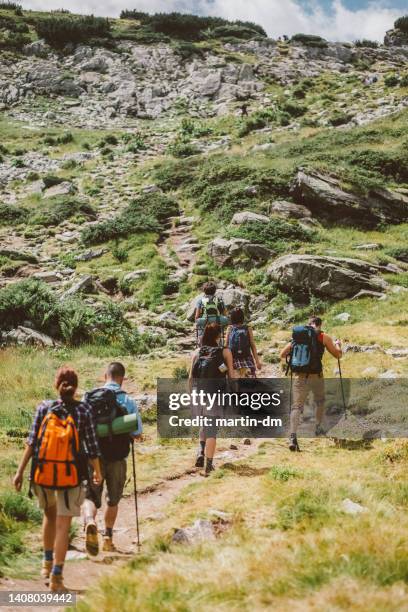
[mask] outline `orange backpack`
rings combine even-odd
[[[71,414],[63,418],[58,408],[62,408],[59,402],[51,405],[41,424],[38,436],[38,450],[33,480],[36,484],[46,488],[55,489],[63,489],[77,487],[80,482],[78,470],[79,436],[75,422]]]

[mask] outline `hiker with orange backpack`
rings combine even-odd
[[[31,482],[30,487],[36,495],[40,508],[44,511],[43,524],[43,541],[44,555],[41,574],[45,582],[53,592],[66,591],[63,580],[63,568],[69,541],[69,530],[73,516],[80,516],[81,506],[85,496],[84,482],[88,477],[88,460],[93,469],[93,480],[95,484],[102,481],[99,458],[100,453],[96,434],[95,423],[90,409],[86,403],[75,400],[75,396],[78,386],[78,374],[70,367],[62,367],[56,372],[55,385],[60,399],[43,402],[38,406],[27,441],[27,445],[13,481],[16,490],[20,491],[22,487],[24,471],[30,459],[32,459]]]
[[[286,372],[291,374],[291,401],[293,389],[293,402],[290,408],[290,430],[289,451],[300,451],[297,436],[297,432],[303,412],[306,399],[312,391],[316,405],[316,424],[315,435],[320,436],[325,434],[321,424],[324,414],[325,390],[322,361],[325,349],[338,361],[342,356],[341,340],[333,340],[330,336],[322,331],[322,318],[314,316],[310,318],[308,324],[295,326],[292,333],[292,341],[285,346],[280,355],[281,359],[285,359],[287,364]]]

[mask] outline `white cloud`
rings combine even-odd
[[[334,0],[331,12],[326,12],[317,0],[306,9],[296,0],[227,0],[49,0],[23,0],[23,7],[41,10],[51,10],[63,7],[75,12],[109,16],[118,16],[122,9],[133,8],[151,13],[158,11],[169,12],[173,10],[220,16],[233,20],[238,19],[254,21],[262,25],[273,38],[283,34],[291,35],[298,32],[318,34],[330,40],[352,40],[363,38],[382,40],[385,32],[401,14],[401,9],[386,7],[379,2],[372,2],[364,8],[352,10],[344,6],[341,0]]]

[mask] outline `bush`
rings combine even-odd
[[[367,48],[376,48],[380,47],[378,41],[365,39],[360,39],[362,40],[356,40],[354,43],[356,47]]]
[[[178,214],[179,210],[177,202],[173,199],[165,195],[156,193],[151,193],[138,198],[132,202],[119,214],[112,220],[104,222],[85,228],[82,232],[82,240],[84,244],[96,244],[114,239],[125,238],[136,233],[150,231],[157,232],[168,217]]]
[[[55,198],[49,198],[49,204],[44,208],[34,213],[28,220],[31,225],[56,226],[66,220],[74,217],[78,215],[86,217],[90,219],[95,219],[95,212],[93,207],[88,203],[81,202],[77,200],[69,198],[67,199],[57,197]]]
[[[168,147],[168,152],[172,155],[177,158],[183,158],[188,157],[199,154],[200,152],[199,148],[195,145],[191,143],[178,141]]]
[[[215,36],[214,29],[221,27],[234,28],[234,34],[227,34],[237,37],[235,28],[240,28],[241,34],[240,38],[244,37],[243,30],[249,30],[254,34],[266,37],[266,31],[260,26],[251,22],[237,21],[233,22],[217,17],[207,17],[176,12],[168,13],[158,13],[151,15],[140,11],[124,10],[120,16],[123,19],[134,19],[140,21],[142,26],[154,33],[158,33],[166,35],[173,38],[195,41],[204,39],[206,36],[211,35]],[[217,36],[224,35],[224,31],[221,31]]]
[[[253,28],[236,24],[230,24],[228,25],[218,26],[214,29],[210,29],[207,34],[208,38],[233,38],[237,39],[250,40],[264,35],[254,29]]]
[[[404,75],[403,75],[400,80],[400,87],[408,87],[408,74]]]
[[[334,111],[330,118],[329,119],[329,124],[335,127],[349,123],[353,116],[352,114],[339,111]]]
[[[190,159],[187,161],[177,161],[173,160],[165,161],[157,166],[154,172],[154,177],[159,187],[165,191],[176,190],[191,183],[192,172],[194,172],[194,167],[197,162],[197,159]]]
[[[286,113],[292,117],[299,117],[304,115],[308,111],[307,106],[298,104],[296,101],[286,100],[280,106],[281,112]]]
[[[391,152],[369,149],[365,149],[351,153],[347,157],[347,162],[352,165],[377,174],[382,176],[391,177],[398,182],[404,182],[408,181],[408,151],[398,151]]]
[[[22,11],[22,5],[12,2],[7,2],[9,1],[3,2],[0,2],[0,9],[5,10]]]
[[[30,279],[15,283],[0,289],[0,329],[4,330],[17,327],[26,321],[30,321],[36,329],[52,335],[58,332],[58,303],[57,299],[48,287],[43,283],[34,279]]]
[[[278,115],[274,109],[265,109],[254,112],[250,115],[243,123],[239,131],[239,136],[241,137],[245,136],[253,131],[261,129],[265,127],[271,122],[277,119]]]
[[[30,499],[13,491],[9,491],[2,494],[0,498],[0,512],[5,514],[8,517],[19,522],[25,522],[30,521],[39,524],[42,518],[42,513]]]
[[[399,79],[397,75],[393,74],[389,75],[384,78],[384,83],[386,87],[394,87],[398,85],[399,83]]]
[[[136,328],[129,330],[122,333],[120,345],[125,353],[136,356],[146,354],[153,348],[160,346],[164,346],[166,343],[166,338],[163,336],[154,335],[150,333],[140,333]]]
[[[408,263],[408,247],[396,247],[392,248],[386,249],[386,254],[396,259],[405,263]]]
[[[227,234],[228,237],[241,238],[249,240],[253,243],[262,244],[269,248],[275,252],[280,253],[288,250],[288,248],[293,248],[293,243],[309,243],[315,240],[316,233],[302,228],[296,221],[289,222],[282,219],[276,218],[267,223],[263,223],[255,221],[247,223],[237,228],[233,227],[228,229]]]
[[[115,259],[120,263],[124,263],[128,260],[129,256],[129,253],[126,247],[121,246],[117,243],[113,246],[112,250],[112,254]]]
[[[394,26],[395,28],[400,30],[406,33],[408,33],[408,15],[404,15],[406,16],[401,17],[395,21]]]
[[[87,16],[78,16],[74,17],[66,15],[55,15],[48,17],[43,17],[39,19],[34,23],[34,27],[39,38],[44,38],[46,42],[55,47],[62,47],[69,43],[78,43],[88,41],[93,38],[105,38],[109,37],[111,28],[109,20],[101,17]]]
[[[327,47],[327,41],[319,36],[299,33],[291,37],[291,42],[298,42],[306,46],[322,47]]]
[[[28,214],[28,210],[20,206],[10,205],[11,204],[0,203],[0,226],[5,225],[16,225],[25,221]]]

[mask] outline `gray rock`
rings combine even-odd
[[[58,196],[65,196],[73,194],[76,190],[74,185],[70,181],[65,181],[57,185],[52,186],[44,191],[43,196],[44,198],[48,198]]]
[[[81,293],[95,293],[94,277],[90,275],[82,275],[68,290],[64,292],[60,299],[65,299]]]
[[[353,249],[356,250],[377,250],[382,247],[381,246],[381,245],[377,243],[365,243],[367,244],[362,244],[354,246]]]
[[[62,280],[62,276],[58,273],[54,271],[44,271],[40,272],[37,272],[32,275],[32,277],[43,282],[48,283],[54,283],[59,282]]]
[[[305,207],[305,206],[282,200],[271,203],[270,212],[284,218],[291,218],[300,219],[307,218],[311,217],[311,213],[309,209]]]
[[[80,254],[76,256],[75,257],[75,261],[89,261],[93,259],[97,258],[103,255],[108,252],[108,249],[102,248],[101,248],[93,250],[91,249]]]
[[[390,355],[394,358],[404,358],[408,357],[408,348],[393,348],[389,349],[386,349],[386,354]]]
[[[22,326],[18,326],[17,328],[3,334],[2,336],[3,342],[12,344],[43,347],[51,347],[55,346],[55,341],[50,337],[44,334],[30,328]]]
[[[29,263],[36,264],[40,262],[37,256],[31,253],[26,252],[13,249],[4,248],[0,248],[0,256],[7,257],[8,259],[20,261],[25,261]]]
[[[33,56],[41,58],[46,58],[52,51],[51,47],[44,41],[46,40],[41,39],[28,44],[23,46],[23,53],[28,56]]]
[[[378,378],[383,379],[394,379],[399,378],[399,376],[395,371],[391,370],[387,370],[379,375]]]
[[[342,511],[346,513],[346,514],[355,515],[367,512],[367,508],[347,498],[342,501],[341,506]]]
[[[242,289],[232,286],[218,291],[217,294],[222,298],[227,310],[237,307],[242,307],[246,311],[249,309],[250,297],[248,293]]]
[[[291,188],[291,194],[298,203],[305,205],[320,218],[338,222],[358,224],[363,227],[373,227],[383,222],[388,223],[399,223],[408,220],[408,197],[398,192],[385,189],[372,190],[366,198],[342,189],[338,180],[329,176],[300,170]]]
[[[402,30],[395,28],[397,29],[392,29],[387,31],[384,38],[384,45],[390,47],[397,47],[408,46],[408,33],[402,31]]]
[[[215,540],[215,533],[213,525],[210,521],[202,519],[197,519],[192,526],[176,530],[171,540],[176,543],[191,545],[202,542]]]
[[[231,223],[237,225],[241,225],[249,222],[253,222],[268,223],[269,219],[267,216],[250,211],[244,211],[242,212],[234,213]]]
[[[387,283],[378,274],[379,267],[362,261],[346,258],[339,258],[309,255],[287,255],[278,259],[269,267],[268,272],[271,278],[284,290],[296,297],[307,298],[311,295],[332,299],[344,299],[352,296],[362,290],[381,291],[387,288]]]
[[[235,238],[228,240],[221,238],[217,238],[209,243],[207,253],[220,265],[226,265],[231,264],[239,258],[243,257],[252,261],[258,261],[263,262],[268,260],[272,257],[273,253],[270,249],[260,244],[250,243],[250,241],[243,239]]]
[[[126,274],[123,278],[123,280],[127,282],[131,282],[135,280],[138,280],[139,278],[147,275],[149,271],[148,269],[140,269],[138,270],[132,271]]]
[[[350,299],[353,300],[369,297],[383,300],[387,297],[385,293],[380,292],[371,290],[363,289],[362,289],[355,295]]]
[[[335,316],[334,319],[339,321],[342,322],[348,322],[351,317],[350,313],[344,312],[345,313],[341,313]]]

